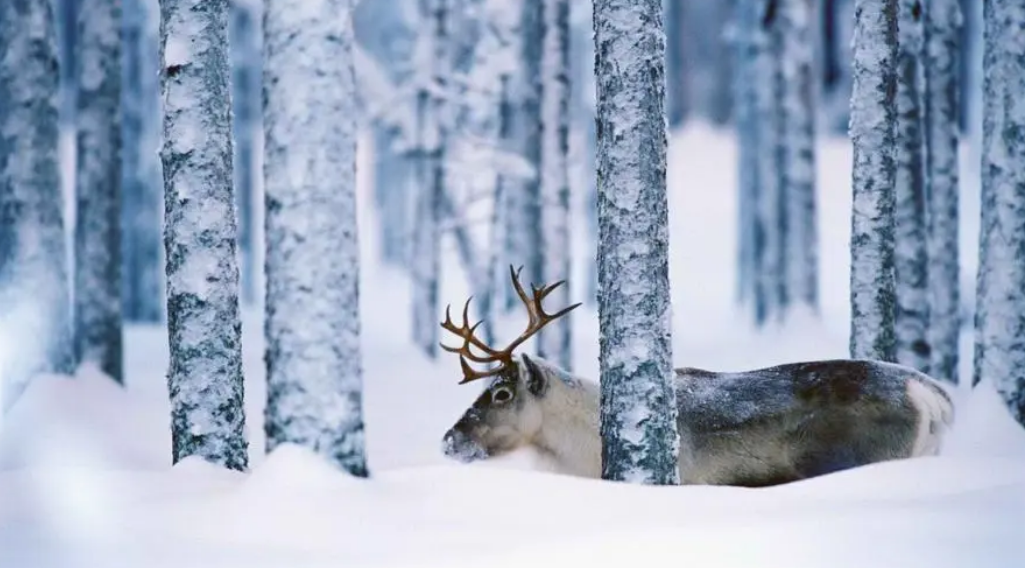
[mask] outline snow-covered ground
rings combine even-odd
[[[885,463],[770,489],[699,487],[652,488],[573,478],[535,471],[529,453],[470,467],[445,460],[438,449],[441,435],[480,390],[460,385],[456,358],[428,361],[408,344],[408,283],[400,271],[375,265],[374,213],[364,205],[361,218],[364,259],[362,298],[365,368],[365,412],[371,480],[352,479],[299,448],[286,446],[265,458],[261,431],[263,386],[260,314],[248,313],[244,325],[247,416],[253,470],[246,474],[225,471],[191,458],[171,468],[165,381],[166,339],[159,328],[132,328],[127,335],[128,390],[85,368],[75,377],[39,377],[0,423],[0,567],[301,566],[554,566],[667,564],[697,568],[742,567],[831,568],[1020,567],[1025,523],[1025,430],[1012,422],[990,386],[958,392],[958,421],[942,457]],[[675,363],[730,371],[794,360],[846,356],[848,321],[849,145],[841,140],[820,144],[823,318],[800,317],[784,328],[754,332],[734,309],[734,150],[731,138],[697,124],[672,139],[670,171]],[[597,315],[581,308],[573,313],[576,368],[582,374],[597,379]],[[448,246],[443,301],[459,305],[467,295],[466,279]],[[969,184],[965,203],[966,285],[974,272],[974,184]],[[499,326],[511,335],[524,319],[515,312]],[[586,284],[580,264],[572,295],[580,298]],[[362,203],[371,203],[364,166]],[[581,237],[577,253],[588,253]]]

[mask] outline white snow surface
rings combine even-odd
[[[574,478],[535,470],[535,456],[526,452],[470,466],[449,461],[440,454],[440,437],[480,390],[456,384],[461,376],[454,356],[429,362],[408,342],[408,285],[402,272],[376,265],[376,231],[367,168],[360,168],[365,396],[370,479],[351,478],[300,447],[281,446],[271,456],[262,456],[263,363],[260,315],[251,310],[244,321],[247,424],[252,468],[249,473],[231,472],[192,458],[170,467],[169,407],[165,380],[167,341],[162,328],[134,327],[127,332],[126,390],[86,367],[75,377],[39,376],[0,422],[0,567],[204,567],[322,566],[371,567],[640,566],[665,563],[696,568],[745,567],[816,568],[1019,567],[1025,512],[1025,431],[1011,420],[989,383],[956,392],[957,422],[941,457],[883,463],[774,488],[648,487]],[[795,319],[783,328],[754,332],[734,308],[734,147],[732,138],[695,124],[672,139],[669,158],[675,365],[734,371],[782,362],[846,356],[850,154],[848,141],[827,141],[820,148],[823,320]],[[577,373],[597,381],[597,314],[581,307],[574,318],[574,360]],[[461,303],[468,293],[454,251],[445,247],[443,302]],[[583,298],[583,229],[577,231],[572,298]],[[523,313],[499,321],[500,339],[522,326]],[[0,339],[17,342],[20,335],[0,322]],[[974,238],[977,220],[969,216],[964,233]],[[969,180],[966,193],[974,198],[977,186]],[[3,345],[0,354],[16,351],[17,345]]]

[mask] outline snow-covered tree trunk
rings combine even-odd
[[[736,0],[731,38],[735,56],[734,96],[736,103],[736,122],[738,145],[738,200],[737,300],[741,303],[754,303],[755,279],[756,218],[756,204],[761,186],[758,163],[759,156],[758,83],[755,74],[762,44],[758,40],[759,28],[758,7],[764,0]]]
[[[428,40],[421,45],[430,55],[425,64],[430,65],[429,80],[432,84],[422,86],[417,96],[417,131],[416,135],[417,195],[411,264],[412,270],[412,327],[414,343],[430,357],[435,357],[438,351],[440,264],[440,239],[439,222],[442,214],[446,175],[445,169],[447,137],[443,116],[445,100],[437,94],[444,91],[449,60],[447,18],[448,0],[420,0],[420,9],[424,25],[429,27]]]
[[[786,257],[785,245],[788,231],[783,180],[784,164],[780,151],[784,124],[783,105],[784,101],[783,82],[779,75],[782,71],[779,61],[781,39],[773,32],[780,18],[778,3],[785,0],[754,0],[751,4],[758,22],[751,40],[758,44],[749,76],[754,83],[755,117],[758,141],[755,160],[758,182],[754,205],[753,269],[754,279],[754,318],[756,325],[764,325],[770,318],[780,322],[788,304]]]
[[[895,128],[897,119],[895,94],[897,86],[897,0],[855,0],[855,29],[853,39],[853,89],[851,97],[850,135],[853,145],[851,259],[850,289],[851,311],[850,357],[895,361],[895,333],[894,220],[896,168]]]
[[[597,0],[594,5],[595,71],[597,86],[597,118],[599,242],[598,246],[601,397],[602,478],[645,484],[679,484],[678,460],[679,442],[671,340],[671,312],[668,266],[668,224],[666,182],[666,118],[664,110],[664,67],[665,41],[660,0]]]
[[[782,39],[776,31],[779,25],[780,13],[775,0],[737,0],[734,16],[735,22],[731,33],[737,72],[734,89],[739,146],[738,193],[738,300],[749,305],[756,325],[762,325],[771,318],[778,319],[782,317],[788,301],[786,270],[787,212],[784,196],[784,116],[785,88],[781,74],[784,69],[777,63],[782,54]]]
[[[672,128],[681,126],[684,122],[690,109],[689,91],[686,47],[687,43],[686,28],[686,20],[687,0],[663,0],[663,7],[665,14],[665,22],[667,42],[666,65],[667,84],[666,89],[666,100],[668,124]]]
[[[261,75],[260,22],[259,14],[253,11],[259,9],[260,2],[233,0],[231,6],[229,37],[232,59],[232,93],[234,141],[234,176],[239,222],[239,240],[242,301],[249,305],[256,300],[257,290],[258,261],[256,253],[254,203],[256,190],[255,181],[256,172],[255,147],[261,96],[259,84]]]
[[[122,37],[122,189],[121,200],[122,291],[123,317],[128,321],[155,323],[163,319],[164,282],[161,238],[162,216],[162,178],[158,156],[160,131],[159,64],[159,51],[157,39],[150,29],[159,19],[155,3],[150,0],[122,0],[122,16],[124,23]]]
[[[791,306],[798,305],[813,313],[818,310],[818,243],[815,171],[815,76],[813,72],[814,35],[813,30],[815,12],[812,0],[778,0],[778,12],[773,29],[773,44],[777,52],[775,82],[779,119],[777,139],[777,163],[785,230],[782,237],[785,277],[784,288]]]
[[[927,290],[928,284],[928,261],[926,247],[926,212],[922,94],[924,77],[921,64],[922,46],[923,7],[920,0],[899,0],[898,13],[898,26],[896,159],[894,226],[894,274],[897,300],[895,315],[896,361],[927,373],[930,354],[926,336],[929,321]]]
[[[58,156],[58,57],[53,6],[49,0],[27,0],[18,2],[0,1],[0,319],[22,342],[13,349],[8,347],[0,391],[3,407],[9,406],[33,374],[40,371],[71,372],[73,363],[70,336],[70,312],[60,168]]]
[[[94,0],[86,0],[79,11],[77,54],[79,58],[77,109],[76,209],[74,270],[74,341],[76,362],[94,364],[117,383],[123,384],[121,269],[122,265],[120,224],[122,184],[121,87],[121,11],[119,3]]]
[[[838,22],[839,5],[848,0],[822,0],[820,4],[821,11],[822,37],[822,52],[821,61],[823,92],[830,95],[835,89],[841,77],[841,60],[845,58],[846,50],[841,41]]]
[[[1025,25],[1025,10],[1018,0],[988,0],[984,7],[984,119],[980,240],[975,331],[975,354],[973,384],[988,380],[1001,396],[1015,420],[1025,426],[1025,133],[1025,113],[1020,99],[1025,91],[1025,45],[1020,38]]]
[[[960,62],[958,73],[960,85],[959,125],[960,133],[968,144],[970,160],[972,164],[981,163],[981,148],[983,132],[983,107],[982,94],[984,81],[982,64],[984,56],[984,2],[979,0],[960,0],[962,23]]]
[[[824,127],[829,133],[847,135],[849,131],[850,115],[850,98],[853,88],[853,65],[850,48],[853,39],[855,16],[855,0],[825,0],[824,10],[830,28],[827,35],[830,39],[827,46],[831,53],[826,57],[832,62],[827,68],[827,94],[822,101]]]
[[[569,131],[569,0],[544,0],[543,5],[541,128],[540,176],[543,205],[541,212],[542,230],[542,266],[538,281],[548,283],[569,279],[571,269],[569,227],[570,192],[568,171]],[[538,356],[546,358],[569,371],[572,367],[571,315],[566,315],[538,333]],[[570,303],[570,282],[553,291],[549,298],[551,305],[565,306]]]
[[[54,10],[60,79],[59,88],[59,115],[62,129],[65,125],[69,126],[74,123],[77,88],[77,75],[78,61],[76,45],[77,41],[78,14],[83,0],[52,0]]]
[[[712,124],[723,127],[733,119],[734,104],[732,83],[734,79],[733,59],[725,32],[730,22],[735,5],[739,0],[718,0],[713,3],[706,3],[706,6],[715,6],[711,13],[710,27],[711,49],[710,68],[711,74],[708,92],[708,117]],[[694,0],[679,0],[683,2],[691,2]]]
[[[161,91],[164,108],[162,157],[165,194],[165,244],[167,287],[167,313],[170,353],[169,382],[173,463],[193,455],[235,471],[248,468],[243,400],[244,388],[242,369],[236,212],[232,179],[230,72],[227,33],[229,9],[228,0],[161,0]]]
[[[367,476],[362,411],[362,366],[360,340],[359,261],[356,201],[356,89],[353,66],[352,0],[325,0],[299,8],[299,0],[265,0],[264,123],[265,134],[266,316],[266,359],[268,387],[265,426],[268,453],[283,442],[307,446],[356,476]]]
[[[520,150],[521,154],[534,170],[534,175],[520,183],[519,195],[509,195],[513,209],[506,237],[511,246],[508,252],[512,264],[523,267],[523,278],[528,281],[538,283],[543,271],[543,256],[544,238],[542,226],[542,122],[541,98],[542,94],[542,45],[544,41],[543,5],[546,0],[523,0],[520,26],[521,67],[516,78],[518,82],[517,99],[519,106],[517,119],[521,127]],[[519,308],[521,303],[511,286],[506,288],[506,309]]]
[[[925,126],[928,236],[927,240],[929,325],[926,338],[930,348],[929,372],[932,376],[957,383],[959,375],[959,336],[961,325],[959,243],[959,173],[958,156],[959,134],[959,90],[958,79],[961,38],[961,15],[958,0],[930,0],[925,9],[925,63],[926,91],[924,101]]]

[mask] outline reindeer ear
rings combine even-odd
[[[526,383],[529,392],[536,396],[542,396],[547,389],[548,383],[548,379],[547,375],[542,368],[524,353],[521,357],[524,367]]]

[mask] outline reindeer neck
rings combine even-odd
[[[568,384],[560,380],[552,380],[545,395],[541,400],[542,410],[542,425],[534,445],[550,459],[558,470],[568,474],[596,478],[600,477],[601,463],[601,443],[599,435],[599,386],[586,381],[578,381],[574,384]]]

